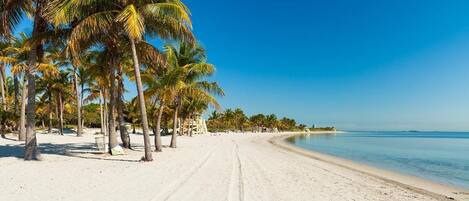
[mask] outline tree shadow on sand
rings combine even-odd
[[[113,158],[105,158],[109,155],[96,151],[94,144],[91,143],[87,144],[76,144],[72,143],[62,144],[40,143],[38,147],[41,154],[58,155],[64,156],[84,159],[99,160],[109,161],[130,162],[140,162],[140,160],[121,159]],[[0,158],[6,157],[10,157],[23,158],[24,156],[24,144],[20,145],[0,145]]]

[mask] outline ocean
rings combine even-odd
[[[464,132],[348,132],[343,134],[323,135],[295,136],[287,140],[296,146],[321,153],[343,158],[376,167],[423,178],[440,183],[469,189],[469,133]]]

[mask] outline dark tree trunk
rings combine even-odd
[[[28,56],[28,68],[26,73],[28,80],[28,103],[26,109],[27,116],[26,119],[26,133],[25,152],[24,159],[26,160],[41,159],[39,151],[37,149],[37,140],[35,131],[35,127],[36,91],[36,62],[42,62],[43,52],[43,48],[42,41],[38,41],[37,43],[34,43]],[[47,3],[42,1],[37,3],[35,9],[33,30],[32,34],[32,38],[35,38],[46,30],[47,24],[45,20],[42,15],[44,6]]]
[[[82,126],[81,101],[81,94],[79,88],[79,84],[77,68],[75,67],[74,66],[74,71],[75,87],[76,91],[77,109],[77,137],[81,137],[82,135]]]
[[[58,101],[57,99],[58,103],[57,105],[59,112],[58,110],[59,124],[59,133],[60,135],[64,135],[63,120],[63,102],[62,95],[59,91],[58,95],[58,99],[57,97]]]
[[[6,97],[5,92],[6,86],[5,88],[6,84],[6,80],[4,80],[4,72],[5,64],[2,64],[0,71],[0,86],[1,90],[0,88],[1,94],[3,111],[6,111],[7,109]]]
[[[163,113],[164,107],[164,102],[161,101],[160,104],[160,106],[158,110],[156,123],[155,136],[155,149],[157,152],[161,152],[162,150],[161,133],[161,118]]]
[[[178,136],[177,132],[178,118],[178,106],[177,104],[174,110],[173,123],[173,131],[171,141],[170,147],[173,148],[177,148],[177,134]]]
[[[48,109],[49,114],[48,125],[48,133],[51,134],[52,134],[52,92],[50,88],[49,88],[47,93],[48,93],[49,98]]]
[[[24,160],[33,160],[40,159],[39,152],[37,149],[37,140],[35,130],[35,109],[36,102],[35,101],[36,90],[35,83],[36,79],[34,71],[35,71],[36,57],[36,53],[30,53],[29,58],[29,69],[27,74],[28,82],[27,87],[28,85],[28,102],[26,108],[26,134],[25,151]],[[36,52],[34,48],[31,52]]]
[[[135,79],[137,87],[139,104],[140,108],[143,131],[144,140],[145,152],[144,161],[151,161],[153,160],[151,151],[151,147],[149,135],[149,129],[146,110],[144,94],[143,93],[143,89],[140,72],[140,67],[138,59],[136,50],[135,41],[133,38],[130,38],[131,47],[134,66]]]
[[[127,131],[127,129],[125,125],[124,112],[123,113],[124,106],[123,97],[124,87],[122,71],[122,65],[119,65],[118,70],[118,87],[117,102],[118,100],[117,106],[118,110],[119,128],[122,143],[124,148],[131,149],[130,137]]]
[[[109,153],[111,153],[111,149],[115,148],[118,144],[115,126],[114,110],[115,106],[116,99],[115,94],[116,90],[115,89],[115,65],[111,55],[110,70],[110,79],[109,102],[108,115],[109,143]]]
[[[189,121],[189,136],[192,137],[193,137],[193,129],[191,124],[195,121],[191,118]]]

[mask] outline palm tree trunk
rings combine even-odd
[[[6,66],[5,62],[3,65],[3,68],[1,69],[2,71],[1,73],[3,77],[2,77],[4,82],[3,82],[5,89],[5,94],[9,95],[7,94],[9,94],[8,89],[7,80],[7,76],[5,72]]]
[[[27,81],[25,76],[23,76],[22,83],[22,87],[21,106],[20,118],[19,129],[19,133],[18,140],[21,141],[25,141],[26,139],[26,128],[25,124],[26,120],[26,113],[27,95],[28,92],[27,87]]]
[[[0,86],[1,90],[0,88],[2,99],[2,103],[3,111],[6,111],[7,110],[7,106],[5,92],[6,81],[4,81],[3,75],[4,71],[3,69],[5,66],[5,64],[3,64],[0,70]]]
[[[164,107],[164,103],[162,100],[160,103],[160,106],[158,110],[157,117],[155,133],[155,149],[157,152],[161,152],[162,150],[161,133],[161,118],[163,113]]]
[[[117,107],[118,111],[119,127],[120,134],[122,143],[124,148],[130,149],[131,147],[130,141],[130,137],[127,131],[125,124],[123,109],[124,107],[123,97],[124,87],[122,71],[122,65],[119,65],[118,70],[118,85],[117,102],[118,100]]]
[[[83,98],[84,94],[83,96],[84,92],[84,83],[82,80],[81,85],[81,91],[80,102],[82,107],[81,108],[81,115],[84,116],[83,104],[84,102]],[[82,130],[84,127],[85,123],[85,119],[83,116],[82,120],[81,125],[82,123]]]
[[[14,104],[15,114],[18,114],[19,110],[18,112],[18,96],[19,92],[18,81],[17,75],[13,75],[14,77]]]
[[[81,137],[82,135],[82,126],[81,101],[81,94],[79,88],[79,83],[77,69],[78,68],[74,67],[74,75],[76,92],[77,108],[77,120],[78,118],[77,125],[77,137]]]
[[[131,47],[132,51],[132,56],[134,65],[135,77],[137,87],[139,103],[140,106],[141,118],[143,129],[144,142],[145,148],[145,152],[144,161],[151,161],[153,160],[150,146],[149,130],[147,116],[145,102],[144,94],[143,93],[143,89],[140,72],[140,67],[137,55],[135,44],[135,40],[132,38],[130,38]]]
[[[104,126],[104,117],[103,104],[104,100],[102,91],[101,90],[99,91],[100,95],[99,101],[100,109],[100,122],[101,126],[100,131],[103,135],[105,131]]]
[[[173,123],[173,131],[171,141],[170,147],[172,148],[176,148],[177,146],[177,136],[178,114],[178,106],[176,103],[176,106],[174,110]]]
[[[42,41],[39,41],[35,43],[34,42],[28,56],[28,70],[27,68],[26,73],[28,80],[28,102],[26,108],[26,136],[24,158],[26,160],[34,160],[32,159],[40,160],[41,158],[40,153],[37,148],[37,140],[35,131],[36,113],[35,108],[36,110],[36,67],[37,63],[42,61],[44,54]],[[47,27],[47,23],[43,16],[44,12],[44,8],[48,2],[44,1],[36,1],[34,17],[33,29],[32,34],[32,38],[37,38],[37,36],[45,32]]]
[[[111,149],[115,148],[118,144],[115,127],[115,124],[114,111],[116,99],[115,94],[116,90],[115,89],[115,68],[114,63],[112,58],[111,57],[110,68],[110,84],[109,97],[108,116],[109,142],[109,153],[111,153]]]
[[[63,124],[63,108],[62,106],[63,102],[62,95],[59,91],[58,96],[58,101],[57,99],[58,103],[57,105],[59,112],[58,110],[59,124],[59,131],[60,135],[64,135]]]
[[[181,134],[182,136],[187,135],[187,134],[186,130],[187,132],[185,125],[186,127],[186,119],[184,118],[180,118],[181,126],[181,131],[182,129]]]
[[[108,136],[109,134],[108,125],[107,121],[108,123],[108,111],[107,113],[108,109],[107,90],[105,89],[103,89],[103,100],[104,106],[103,111],[103,115],[104,119],[103,117],[104,132],[105,136]]]
[[[195,128],[191,127],[195,125],[191,125],[196,121],[192,118],[190,118],[189,121],[189,136],[192,137],[193,137],[193,129]]]
[[[49,116],[48,129],[48,133],[51,134],[52,134],[52,117],[53,119],[52,115],[53,111],[52,113],[52,92],[50,88],[49,87],[47,94],[48,92],[49,99],[48,108]]]
[[[36,92],[35,81],[36,78],[34,73],[30,69],[27,74],[28,80],[28,93],[27,98],[28,96],[28,102],[26,108],[26,134],[25,151],[24,160],[40,160],[40,154],[37,148],[37,140],[35,130],[35,110],[35,96]],[[30,61],[30,67],[34,66],[36,62],[35,61],[36,56],[34,55]],[[34,50],[30,52],[35,52]]]

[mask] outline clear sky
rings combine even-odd
[[[219,99],[224,108],[240,107],[249,114],[260,113],[276,113],[278,117],[289,116],[303,123],[324,126],[332,125],[345,130],[436,130],[469,131],[469,0],[379,0],[298,0],[282,1],[260,0],[198,0],[186,2],[192,12],[195,34],[208,51],[209,61],[216,65],[217,73],[213,79],[219,82],[226,92],[226,97]],[[127,97],[134,95],[134,84],[128,83],[130,92]],[[26,23],[18,29],[27,27]]]

